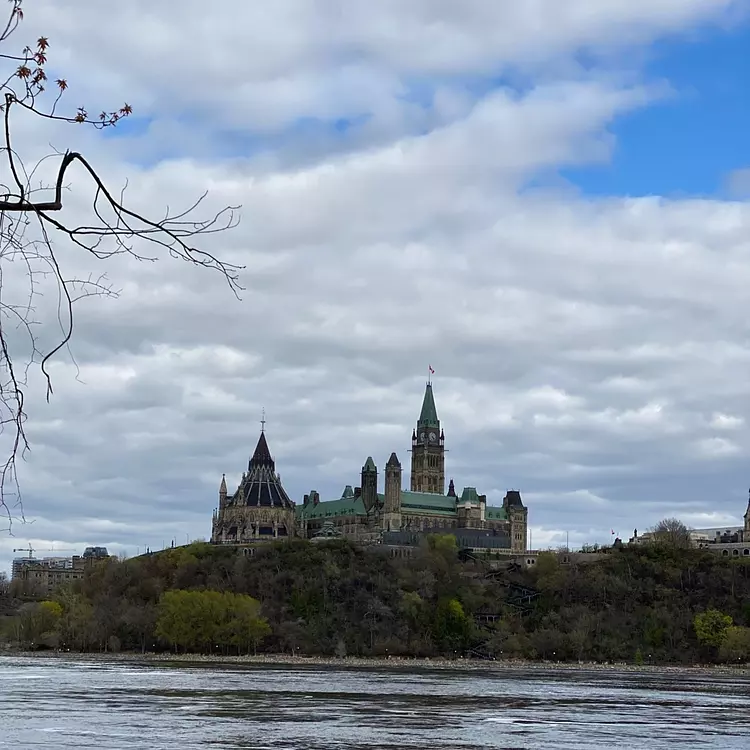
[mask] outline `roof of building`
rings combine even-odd
[[[350,494],[346,491],[352,488],[347,485],[341,498],[333,500],[320,502],[316,505],[310,504],[306,506],[297,506],[297,516],[303,516],[307,519],[324,518],[338,516],[363,516],[367,515],[361,496],[355,497],[353,491]]]
[[[421,411],[418,423],[421,426],[439,428],[439,422],[436,410],[432,387],[431,383],[427,383]]]
[[[275,463],[270,453],[265,435],[265,432],[261,432],[257,445],[248,465],[248,470],[230,504],[245,506],[254,506],[292,509],[294,505],[281,484],[280,478],[275,471]]]
[[[522,499],[519,490],[508,490],[506,493],[505,500],[507,500],[508,507],[518,507],[522,508],[524,507]]]
[[[465,487],[463,490],[460,498],[460,502],[464,503],[469,502],[475,503],[479,503],[479,496],[475,487]]]
[[[689,533],[693,535],[703,535],[712,537],[724,534],[733,534],[744,530],[742,526],[726,526],[724,527],[719,527],[695,529],[689,529]]]
[[[501,507],[495,507],[487,506],[485,512],[485,518],[488,520],[507,520],[508,517],[505,508]]]
[[[327,518],[341,516],[366,516],[367,513],[361,496],[355,497],[352,487],[347,484],[340,498],[333,500],[320,502],[316,505],[297,506],[297,514],[308,519]],[[456,498],[435,493],[413,492],[401,490],[401,512],[408,515],[418,515],[422,514],[452,517],[457,516]],[[489,520],[507,520],[507,514],[504,508],[487,506],[485,517]],[[385,500],[385,494],[378,493],[378,500],[382,507]],[[472,491],[476,498],[476,489],[467,487],[462,496],[466,494],[466,490]]]
[[[443,512],[448,511],[455,515],[456,509],[456,505],[455,498],[449,496],[436,493],[402,491],[401,496],[402,511],[408,512],[419,511],[434,511]]]
[[[376,466],[372,457],[369,455],[363,467],[363,471],[373,472],[377,472]]]
[[[264,431],[262,430],[254,452],[248,464],[248,471],[251,471],[253,466],[269,464],[273,467],[274,463],[273,459],[270,453]]]

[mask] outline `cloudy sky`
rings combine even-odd
[[[0,569],[8,568],[14,547],[75,550],[97,543],[127,554],[208,535],[221,474],[235,485],[257,440],[264,407],[269,442],[288,493],[298,501],[313,487],[331,499],[356,480],[368,454],[381,466],[393,449],[407,466],[411,431],[419,411],[428,364],[433,365],[436,405],[446,433],[448,475],[499,503],[507,488],[519,488],[529,508],[534,546],[605,541],[675,514],[696,527],[739,524],[747,504],[750,400],[750,191],[749,2],[742,0],[378,0],[276,0],[272,3],[180,1],[152,0],[105,3],[95,0],[26,0],[26,22],[12,39],[19,49],[42,33],[50,38],[50,77],[66,77],[70,87],[60,105],[96,112],[130,102],[135,115],[112,132],[51,125],[17,115],[15,145],[29,166],[56,147],[82,149],[117,191],[128,181],[127,200],[156,217],[209,191],[201,217],[226,204],[242,204],[240,226],[203,246],[244,267],[240,301],[217,274],[168,258],[152,263],[119,257],[101,262],[62,242],[55,247],[70,277],[106,273],[120,297],[81,300],[71,347],[51,367],[56,391],[47,405],[39,372],[31,370],[27,394],[30,452],[20,471],[27,523],[0,537]],[[41,283],[35,314],[42,345],[58,332],[55,290]],[[65,215],[72,222],[85,217],[90,186],[78,171],[70,176]],[[28,282],[1,262],[20,294]],[[21,362],[28,346],[16,335],[14,355]]]

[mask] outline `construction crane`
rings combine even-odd
[[[72,548],[58,548],[36,549],[32,547],[30,542],[27,548],[14,548],[12,552],[28,552],[28,558],[30,559],[34,557],[34,552],[43,552],[47,551],[52,552],[75,552],[76,550]]]

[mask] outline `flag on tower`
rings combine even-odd
[[[428,365],[429,370],[430,374],[434,374],[435,372],[431,365]]]

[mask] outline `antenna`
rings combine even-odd
[[[261,428],[262,426],[261,432],[263,433],[265,429],[266,420],[265,417],[265,409],[263,406],[262,411]]]

